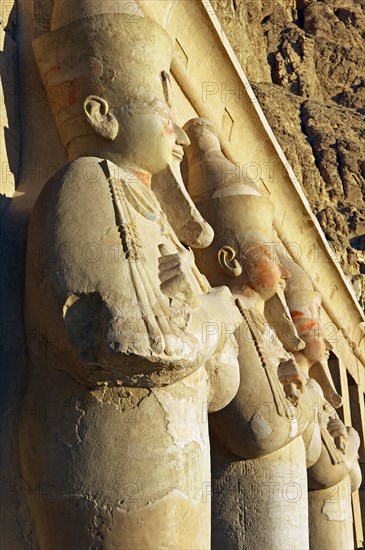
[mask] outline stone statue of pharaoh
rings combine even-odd
[[[326,340],[320,317],[321,305],[321,295],[314,290],[309,278],[299,266],[293,265],[291,269],[293,276],[285,292],[291,315],[300,336],[305,343],[305,348],[295,353],[296,360],[307,377],[307,387],[311,394],[313,403],[311,407],[316,418],[321,446],[319,455],[315,460],[311,455],[313,446],[317,446],[318,442],[304,432],[303,437],[306,444],[308,472],[310,532],[310,548],[345,550],[353,548],[353,538],[351,504],[351,492],[357,490],[361,482],[360,468],[357,460],[360,441],[358,433],[351,426],[345,427],[335,410],[342,405],[342,400],[335,390],[328,365],[328,358],[331,344]]]
[[[172,55],[171,39],[158,24],[138,14],[131,18],[129,1],[125,13],[99,13],[67,21],[67,2],[58,2],[51,32],[34,41],[34,52],[61,139],[71,160],[47,182],[36,203],[30,221],[27,252],[25,311],[29,367],[20,437],[22,474],[28,488],[27,498],[41,550],[104,548],[147,549],[208,549],[210,545],[210,466],[208,424],[204,412],[207,401],[219,401],[223,408],[235,395],[240,380],[233,329],[241,320],[228,288],[213,289],[198,271],[189,245],[204,246],[212,240],[212,230],[199,214],[183,187],[178,167],[189,138],[173,120],[170,109],[169,68]],[[178,205],[163,210],[169,192]]]
[[[213,285],[225,284],[230,288],[242,315],[242,325],[235,331],[239,347],[239,359],[241,379],[238,393],[228,406],[209,416],[212,456],[212,545],[214,549],[223,548],[295,548],[302,549],[309,546],[305,526],[307,515],[305,449],[300,435],[308,424],[310,411],[307,393],[303,392],[305,381],[292,354],[285,349],[265,317],[265,304],[276,295],[283,305],[275,311],[279,319],[286,311],[283,290],[290,274],[279,261],[275,251],[273,233],[273,205],[223,156],[216,131],[209,121],[194,118],[184,126],[191,142],[186,151],[188,190],[201,213],[213,227],[215,236],[211,245],[205,250],[196,251],[197,265]],[[302,492],[300,498],[291,501],[285,498],[285,488],[294,486]],[[293,330],[292,348],[299,349],[303,344]]]

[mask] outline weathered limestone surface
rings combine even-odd
[[[229,327],[241,321],[228,288],[213,289],[197,269],[189,246],[208,246],[214,232],[202,218],[184,189],[179,167],[188,138],[172,117],[169,71],[174,47],[168,34],[155,22],[142,16],[137,4],[125,2],[116,15],[108,3],[75,2],[71,11],[69,2],[55,2],[51,30],[33,43],[35,55],[57,130],[71,162],[64,165],[44,186],[33,208],[28,231],[25,294],[25,325],[27,341],[27,377],[20,427],[20,466],[36,540],[42,550],[93,547],[143,549],[168,548],[210,549],[210,450],[206,414],[207,402],[219,400],[222,408],[236,395],[239,379],[237,345]],[[127,9],[135,7],[134,18]],[[205,333],[206,323],[213,329]]]
[[[18,45],[16,40],[18,23],[16,15],[16,9],[12,0],[1,5],[0,16],[0,128],[2,137],[0,141],[0,212],[6,201],[6,197],[10,197],[14,192],[19,175],[21,126],[20,125],[20,86],[18,74]]]
[[[273,210],[271,201],[261,195],[253,182],[243,172],[232,170],[233,165],[222,153],[216,130],[208,120],[192,119],[184,127],[192,143],[187,147],[186,176],[188,190],[200,211],[213,227],[215,234],[212,244],[205,250],[196,250],[197,264],[213,284],[228,284],[244,321],[234,332],[238,343],[241,378],[237,394],[225,408],[211,414],[209,419],[212,455],[212,549],[226,548],[307,548],[307,533],[311,533],[311,548],[321,546],[326,534],[312,533],[310,523],[306,525],[307,509],[307,467],[308,471],[308,488],[318,492],[318,498],[322,498],[320,490],[337,485],[352,475],[354,492],[359,488],[357,456],[360,440],[355,430],[343,424],[334,410],[343,402],[335,390],[328,364],[330,343],[326,340],[320,316],[322,296],[315,291],[307,274],[284,251],[273,235]],[[345,550],[353,545],[353,535],[346,533],[339,544]],[[333,513],[342,514],[343,503],[333,503]],[[289,487],[289,493],[295,492],[294,502],[286,493]],[[345,500],[350,507],[351,497],[349,492]],[[292,326],[287,320],[290,311]],[[274,249],[279,248],[279,258]]]
[[[273,218],[274,210],[271,201],[259,193],[255,185],[242,173],[235,173],[230,162],[222,153],[216,131],[208,120],[194,119],[184,126],[191,142],[186,151],[188,168],[187,187],[199,210],[212,226],[215,233],[213,242],[206,250],[196,250],[197,265],[213,284],[226,284],[231,290],[242,317],[242,324],[235,331],[239,349],[240,386],[233,400],[223,409],[213,408],[209,419],[212,454],[212,548],[216,550],[225,547],[231,550],[238,548],[284,548],[303,549],[308,547],[306,455],[301,434],[306,431],[310,440],[314,438],[314,461],[319,457],[321,443],[314,425],[309,392],[305,388],[305,380],[291,353],[303,348],[304,344],[290,321],[283,290],[290,273],[280,262],[274,250]],[[285,346],[271,327],[281,324],[283,318],[287,320]],[[265,305],[272,300],[276,300],[270,315],[270,325],[265,314]],[[294,502],[290,496],[294,489]]]
[[[365,283],[364,235],[365,231],[365,174],[362,150],[365,125],[363,118],[365,103],[365,87],[364,78],[365,50],[363,31],[365,22],[364,3],[358,0],[327,0],[320,2],[313,0],[296,0],[252,1],[211,0],[225,31],[249,79],[272,128],[308,197],[310,203],[345,272],[352,282],[360,302],[364,305]]]
[[[306,470],[304,446],[301,438],[297,438],[282,449],[259,459],[241,460],[232,456],[219,456],[216,448],[212,458],[212,500],[213,504],[212,549],[218,550],[222,548],[235,549],[260,549],[269,548],[276,550],[290,548],[294,550],[302,550],[309,547],[308,540],[307,519],[308,515]],[[213,435],[212,445],[216,445]]]
[[[12,161],[6,167],[6,188],[1,191],[11,197],[17,177],[17,165],[12,154],[22,152],[22,170],[19,187],[12,200],[12,204],[2,219],[1,234],[2,259],[0,263],[2,288],[1,307],[2,338],[1,343],[1,401],[3,414],[1,429],[1,471],[2,505],[0,523],[0,547],[15,549],[37,548],[37,533],[25,507],[26,496],[44,519],[42,537],[57,538],[62,545],[61,537],[70,538],[75,544],[75,534],[79,525],[75,520],[72,498],[67,493],[64,503],[56,502],[62,488],[68,489],[70,484],[63,484],[62,475],[53,468],[59,448],[64,446],[62,457],[80,457],[83,453],[88,454],[87,446],[94,437],[96,441],[95,462],[89,469],[70,470],[71,474],[82,481],[98,476],[108,489],[108,495],[100,491],[96,498],[88,498],[89,507],[77,511],[82,520],[90,519],[89,532],[96,542],[114,547],[119,545],[118,528],[124,531],[127,545],[134,545],[127,527],[136,527],[143,523],[147,540],[164,544],[163,533],[155,526],[156,506],[147,506],[141,514],[119,514],[120,507],[118,502],[118,512],[103,521],[99,521],[105,511],[104,497],[119,490],[117,478],[115,485],[109,478],[113,471],[102,455],[103,450],[118,461],[128,470],[126,476],[130,475],[128,455],[121,460],[116,454],[128,437],[132,443],[141,431],[134,425],[140,421],[153,427],[155,433],[160,430],[154,426],[166,423],[178,446],[184,444],[186,453],[176,455],[188,472],[179,488],[194,499],[195,488],[209,475],[206,458],[202,465],[198,447],[194,443],[186,444],[190,437],[203,443],[207,441],[206,396],[213,403],[224,405],[224,393],[212,391],[199,376],[205,373],[203,367],[198,374],[194,373],[182,384],[178,382],[177,393],[187,398],[189,405],[179,403],[177,415],[171,420],[171,412],[177,402],[167,397],[164,389],[149,390],[142,388],[135,389],[132,398],[119,388],[104,392],[99,390],[81,392],[75,397],[73,390],[81,387],[64,372],[50,373],[50,392],[43,395],[46,404],[28,401],[24,408],[26,421],[22,426],[21,436],[26,443],[34,447],[42,437],[42,431],[51,427],[50,442],[54,446],[49,454],[50,461],[33,461],[34,472],[46,473],[41,483],[36,482],[25,485],[20,475],[17,441],[18,413],[24,393],[25,348],[22,329],[24,281],[23,274],[25,270],[23,261],[29,213],[36,197],[47,179],[61,166],[68,162],[58,137],[42,90],[31,47],[31,39],[48,31],[53,4],[53,0],[19,0],[17,4],[21,22],[11,19],[3,36],[12,38],[5,45],[5,55],[0,61],[8,63],[3,78],[8,78],[6,104],[8,106],[5,135],[10,126],[13,133],[20,124],[17,109],[16,75],[18,58],[21,66],[21,91],[28,100],[21,102],[22,140],[20,149],[16,139],[10,148],[1,140],[1,155],[6,152],[5,158]],[[204,493],[198,496],[204,500],[200,510],[202,514],[194,512],[194,518],[185,511],[186,498],[172,493],[170,501],[160,500],[162,508],[176,511],[174,518],[167,516],[166,521],[173,525],[177,515],[185,518],[192,531],[207,540],[207,530],[203,528],[201,519],[208,516],[210,484],[204,482]],[[190,14],[190,0],[175,2],[172,10],[168,2],[152,2],[146,1],[139,4],[151,4],[154,18],[175,11],[180,42],[189,53],[189,64],[195,57],[195,50],[199,53],[196,65],[202,66],[198,61],[204,58],[199,40],[190,41],[190,36],[186,37],[191,28],[201,30],[200,19],[196,20],[185,34],[181,32],[183,18],[176,14],[182,4]],[[197,102],[192,106],[182,90],[178,90],[179,100],[175,113],[181,125],[194,115],[194,109],[203,107]],[[131,484],[123,488],[126,506],[132,510],[141,496],[140,479],[134,484],[133,479]],[[356,362],[341,332],[345,359],[342,359],[358,382],[362,365]],[[256,119],[249,121],[249,116],[242,126],[240,136],[246,123],[251,123],[250,132],[252,147],[256,142],[256,150],[265,150],[265,132],[261,133],[262,142],[252,135]],[[138,446],[131,445],[129,449],[131,456],[143,466],[145,459],[144,453],[140,453]],[[277,494],[295,502],[297,494],[295,488],[286,487]],[[150,449],[155,443],[155,439],[145,430],[141,438]],[[218,371],[214,360],[206,372],[214,381]],[[226,63],[226,57],[217,55],[217,39],[212,41],[211,59],[219,56]],[[49,521],[49,516],[61,518],[67,509],[71,512],[62,523]],[[185,535],[187,530],[181,529],[177,544],[187,546]],[[198,421],[195,424],[194,409],[188,401],[192,397],[199,412]],[[143,472],[144,485],[150,482],[156,488],[156,476],[151,479]],[[176,472],[169,470],[167,483],[177,481]],[[93,264],[93,250],[87,241],[85,250]],[[255,487],[248,481],[246,486],[247,494],[254,495]],[[262,45],[257,41],[258,49],[251,57],[251,67],[255,66],[255,57]],[[87,433],[85,427],[88,422],[95,427],[97,431]],[[98,413],[101,424],[105,420],[101,430],[93,415],[94,411]],[[10,203],[6,197],[1,197],[1,209]],[[14,5],[12,0],[4,2],[6,16],[8,7]],[[152,407],[157,395],[160,399],[160,408]],[[236,147],[246,147],[242,140],[236,138]],[[190,33],[202,39],[206,39],[206,33]],[[192,431],[186,430],[186,425],[192,426],[192,422],[197,429]],[[174,421],[181,417],[188,420],[186,424]],[[50,259],[49,272],[54,269],[55,263]],[[267,66],[262,65],[262,74],[267,75]],[[271,496],[272,484],[269,480],[267,488]],[[171,507],[171,499],[178,503],[176,508]],[[302,527],[298,522],[293,522],[294,529]],[[295,109],[291,115],[297,121],[297,113]],[[293,102],[300,98],[290,93]],[[72,299],[67,304],[66,310],[73,305]],[[164,444],[171,445],[164,437],[165,433],[163,429]],[[46,510],[43,504],[48,501],[50,505]],[[303,147],[311,147],[303,139]],[[250,26],[246,25],[246,32],[250,34]],[[174,32],[170,27],[169,33],[173,38]],[[361,404],[363,408],[363,396],[360,391]],[[116,2],[108,2],[114,9]],[[225,69],[212,74],[223,74]],[[251,510],[256,511],[255,500]],[[91,310],[96,312],[90,299]],[[253,23],[255,15],[253,10],[251,15]],[[221,106],[215,103],[218,113]],[[47,523],[54,527],[51,532]],[[114,533],[109,528],[113,523]],[[246,118],[246,107],[242,111]],[[99,196],[93,201],[98,204]],[[164,24],[170,18],[163,18]],[[18,47],[15,51],[15,37]],[[193,50],[187,50],[190,43]],[[86,213],[81,219],[87,220]],[[300,449],[301,460],[304,452]],[[203,27],[208,32],[209,25]],[[202,78],[203,82],[212,78]],[[87,177],[83,183],[89,184]],[[58,386],[64,390],[57,392]],[[199,417],[203,408],[203,418]],[[132,419],[130,412],[136,413]],[[100,441],[105,445],[105,449],[100,445]],[[81,460],[78,464],[88,464]],[[158,463],[158,468],[166,465]],[[109,435],[104,437],[105,429]],[[341,373],[346,379],[346,372]],[[183,527],[184,519],[179,525]],[[171,457],[167,451],[166,456]]]
[[[329,352],[331,345],[325,337],[321,315],[321,297],[313,289],[307,274],[292,262],[291,267],[292,276],[287,286],[285,293],[292,317],[299,335],[305,341],[305,347],[294,354],[298,363],[307,376],[307,385],[313,397],[312,411],[320,434],[321,447],[320,456],[312,460],[312,441],[304,435],[304,441],[306,442],[309,496],[309,522],[310,548],[316,548],[353,548],[351,492],[357,491],[361,482],[360,467],[357,461],[360,442],[359,434],[350,426],[345,427],[335,410],[341,406],[342,400],[335,390],[328,363]],[[342,531],[336,536],[330,531],[333,520],[336,529]],[[319,510],[319,501],[324,506]],[[329,507],[331,514],[325,513]],[[332,493],[327,490],[333,488]],[[339,496],[345,490],[345,494]]]
[[[349,550],[354,549],[353,540],[353,524],[351,510],[351,494],[350,479],[347,477],[339,483],[328,489],[313,491],[309,491],[308,495],[309,505],[310,541],[310,547],[320,550],[326,550],[330,548],[334,550],[340,550],[345,548]]]

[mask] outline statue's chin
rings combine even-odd
[[[327,361],[327,359],[326,355],[322,353],[317,350],[312,350],[308,342],[306,342],[305,353],[305,355],[308,361],[312,364],[322,363]]]
[[[277,293],[277,289],[273,288],[263,288],[255,287],[256,292],[262,297],[264,301],[266,301],[270,299]]]

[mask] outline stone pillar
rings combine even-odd
[[[308,493],[309,503],[309,524],[310,546],[311,550],[354,550],[353,523],[351,501],[351,492],[349,475],[343,481],[330,488],[312,491]]]
[[[260,550],[264,549],[277,550],[289,549],[294,550],[309,549],[308,530],[308,512],[304,441],[299,437],[285,447],[267,456],[250,460],[242,460],[219,456],[213,440],[212,443],[212,550],[236,550],[241,549]]]

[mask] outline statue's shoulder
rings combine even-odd
[[[101,158],[95,157],[82,157],[64,165],[46,182],[36,202],[35,211],[45,208],[53,210],[57,209],[61,206],[70,208],[72,204],[78,205],[80,209],[84,205],[105,200],[110,201],[110,193],[108,179],[104,168],[106,165],[107,161]]]
[[[65,190],[69,191],[88,190],[90,193],[94,190],[100,190],[100,186],[108,189],[108,183],[105,168],[110,163],[101,158],[95,157],[81,157],[65,165],[54,174],[47,183],[45,188],[50,188],[54,190]]]
[[[77,222],[78,228],[88,220],[92,219],[93,226],[98,226],[107,221],[110,225],[114,219],[114,212],[111,194],[107,175],[103,169],[105,160],[95,157],[82,157],[65,165],[50,178],[44,186],[34,206],[31,217],[31,225],[46,226],[50,228],[55,228],[56,224],[69,227],[68,233]]]

